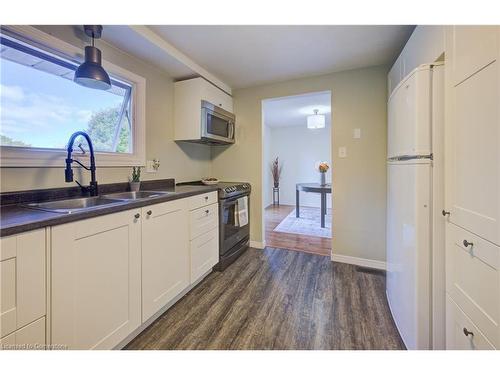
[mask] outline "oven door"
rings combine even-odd
[[[235,128],[234,115],[215,106],[207,102],[202,102],[203,104],[201,110],[202,115],[201,122],[201,135],[203,139],[213,142],[213,143],[230,144],[235,142],[234,131],[235,133]]]
[[[249,229],[250,225],[248,224],[242,227],[235,225],[235,215],[237,204],[237,198],[231,198],[229,199],[222,199],[220,205],[220,256],[222,256],[242,240],[249,237]],[[250,214],[250,199],[248,204],[249,216]]]

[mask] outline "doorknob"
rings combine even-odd
[[[445,216],[452,214],[448,211],[445,211],[443,208],[442,213],[442,215]]]
[[[464,335],[468,337],[469,335],[474,336],[474,333],[472,331],[466,330],[468,329],[464,327],[463,330]]]
[[[152,211],[150,210],[148,210],[147,213],[148,216],[152,215]]]
[[[463,241],[463,245],[466,247],[468,247],[470,245],[472,248],[473,244],[472,242],[468,242],[468,241],[464,239]]]

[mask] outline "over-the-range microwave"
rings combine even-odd
[[[235,115],[209,102],[202,100],[201,103],[201,141],[205,143],[214,144],[231,144],[235,142]]]

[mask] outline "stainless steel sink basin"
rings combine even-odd
[[[25,204],[24,207],[52,212],[65,213],[80,212],[78,211],[90,210],[95,208],[113,205],[122,203],[122,201],[120,200],[97,196],[98,197],[88,197],[46,202]]]
[[[129,191],[131,192],[125,192],[109,194],[101,196],[104,198],[122,200],[134,200],[159,197],[166,195],[171,194],[170,192],[156,191],[139,191],[135,192]]]

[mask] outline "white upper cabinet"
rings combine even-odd
[[[141,221],[140,208],[52,227],[52,344],[66,346],[70,349],[111,349],[122,341],[141,324]]]
[[[391,68],[388,74],[388,95],[390,95],[398,85],[409,73],[422,64],[430,64],[440,60],[445,48],[445,30],[444,26],[436,25],[418,25],[415,29],[401,53]]]
[[[447,166],[448,170],[447,205],[451,213],[449,221],[500,246],[500,124],[499,107],[500,101],[499,88],[500,82],[498,60],[498,28],[485,27],[453,27],[450,38],[452,51],[451,64],[454,68],[452,72],[452,81],[448,88],[450,99],[449,117],[447,127]],[[466,51],[470,46],[471,56],[467,55]]]
[[[46,312],[46,246],[45,229],[38,230],[17,235],[0,238],[0,338],[4,337],[44,316]],[[45,341],[31,344],[45,344]]]
[[[453,50],[452,62],[453,81],[455,86],[478,71],[494,61],[498,58],[498,26],[453,26]]]
[[[188,198],[143,207],[142,212],[143,219],[142,230],[142,320],[144,322],[166,305],[189,285],[190,273],[189,234]]]
[[[233,112],[233,101],[232,97],[203,78],[200,77],[196,78],[175,82],[174,97],[174,119],[175,131],[174,140],[193,140],[201,138],[201,102],[206,101],[229,112]]]

